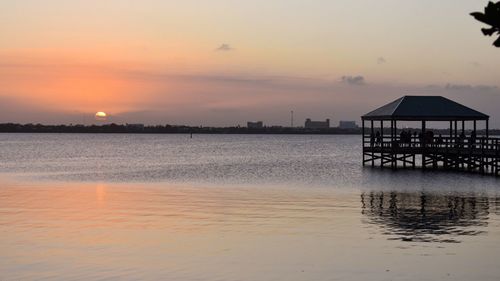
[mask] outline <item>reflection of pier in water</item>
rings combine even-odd
[[[488,197],[477,197],[473,195],[444,195],[419,193],[377,192],[361,193],[362,214],[368,217],[370,223],[382,226],[386,231],[384,233],[393,237],[388,239],[407,241],[422,242],[436,242],[459,243],[459,236],[474,236],[485,232],[488,224],[488,218],[490,210],[490,204],[494,204],[492,211],[498,210],[498,199],[491,202]]]

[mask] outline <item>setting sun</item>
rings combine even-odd
[[[96,113],[95,116],[96,120],[106,120],[107,114],[104,112],[100,111]]]

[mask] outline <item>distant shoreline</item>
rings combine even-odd
[[[5,123],[0,125],[0,133],[94,133],[98,133],[149,134],[327,134],[331,135],[335,134],[339,135],[342,134],[357,135],[361,134],[361,128],[350,129],[332,128],[315,129],[296,127],[282,127],[278,126],[257,128],[237,127],[212,127],[194,126],[172,125],[159,125],[147,126],[110,124],[100,125],[53,125],[31,124],[23,124]]]
[[[237,127],[212,127],[194,126],[172,125],[156,125],[150,126],[107,124],[103,125],[57,125],[27,124],[4,123],[0,125],[0,133],[67,133],[100,134],[202,134],[263,134],[302,135],[362,135],[362,128],[345,129],[336,127],[316,129],[299,127],[282,127],[278,126],[257,128]],[[435,133],[447,135],[449,131],[448,129],[432,129]],[[490,130],[490,135],[500,135],[500,129]],[[383,134],[390,134],[390,130],[386,127]],[[414,132],[420,129],[409,128],[408,130]],[[484,130],[478,130],[478,135],[482,134]]]

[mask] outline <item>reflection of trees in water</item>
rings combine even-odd
[[[361,193],[362,213],[369,218],[369,223],[380,225],[386,230],[385,234],[396,237],[392,239],[407,241],[459,243],[458,236],[473,236],[483,233],[487,223],[490,203],[488,197],[479,197],[468,195],[461,196],[453,195],[443,195],[420,193],[375,192]]]

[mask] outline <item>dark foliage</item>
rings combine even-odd
[[[500,1],[496,3],[490,2],[485,8],[484,13],[478,12],[471,13],[472,16],[477,20],[491,26],[490,28],[481,28],[482,31],[485,36],[491,36],[495,34],[500,35]],[[495,46],[500,48],[500,37],[492,44]]]
[[[72,124],[70,125],[54,125],[32,124],[0,123],[0,133],[90,133],[94,134],[105,133],[119,134],[123,133],[130,134],[222,134],[361,134],[361,128],[351,129],[343,129],[334,127],[322,129],[310,129],[298,127],[266,126],[262,128],[250,128],[237,126],[231,127],[211,127],[195,126],[173,125],[159,125],[139,127],[135,126],[117,124],[91,125]],[[449,129],[433,129],[434,133],[446,135]],[[490,135],[500,135],[500,130],[490,130]],[[384,134],[390,134],[390,128],[384,128]],[[421,129],[409,128],[407,130],[414,131],[418,131]],[[484,130],[478,130],[478,134],[484,134]],[[471,132],[467,131],[468,135]],[[400,130],[396,132],[399,134]]]
[[[338,128],[310,129],[295,127],[294,128],[278,126],[272,126],[260,128],[251,128],[235,126],[236,127],[210,127],[194,126],[172,125],[141,126],[113,124],[95,125],[53,125],[31,124],[23,124],[5,123],[0,125],[0,133],[110,133],[157,134],[248,134],[360,134],[362,129],[342,129]]]

